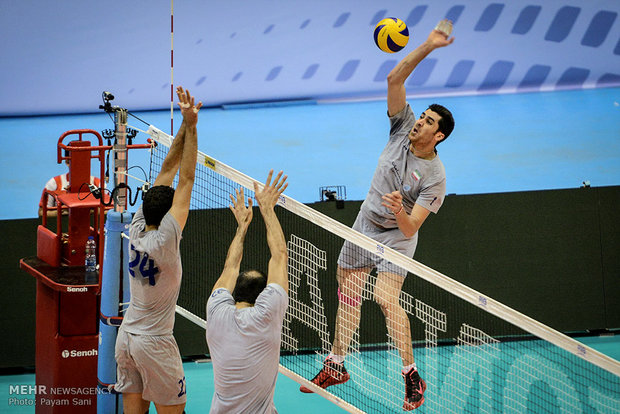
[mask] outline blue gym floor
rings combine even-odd
[[[540,93],[441,98],[409,99],[416,115],[434,101],[452,108],[457,125],[452,136],[437,148],[447,171],[447,193],[465,194],[570,188],[580,187],[585,180],[592,186],[620,185],[620,88]],[[302,202],[318,202],[320,186],[345,185],[349,201],[364,199],[380,151],[387,140],[389,126],[385,101],[337,102],[244,109],[205,108],[201,111],[199,123],[199,150],[261,181],[270,168],[283,169],[289,176],[288,195]],[[56,164],[56,141],[66,130],[88,128],[98,131],[113,128],[113,124],[105,114],[92,115],[8,118],[0,119],[0,131],[3,141],[0,166],[0,189],[4,202],[0,204],[0,220],[36,217],[42,187],[50,177],[65,172],[64,166]],[[334,413],[343,411],[318,396],[300,394],[296,383],[280,374],[276,389],[275,404],[281,413]],[[188,388],[188,413],[206,412],[212,396],[212,369],[210,363],[185,363]],[[620,359],[620,338],[616,336],[579,339],[616,359]],[[6,404],[10,384],[34,384],[34,374],[0,376],[0,404]],[[169,111],[136,113],[139,117],[165,131],[170,131]],[[130,154],[130,165],[139,165],[148,172],[148,154],[143,151]],[[0,406],[0,412],[33,413],[33,407]],[[146,130],[146,126],[130,116],[130,126]],[[139,133],[137,143],[145,142],[146,136]],[[181,123],[177,112],[175,116],[175,129]],[[142,174],[136,167],[131,173],[141,178]]]

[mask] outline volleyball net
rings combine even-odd
[[[373,256],[393,271],[408,273],[400,295],[400,303],[409,318],[414,357],[420,374],[427,384],[424,403],[417,412],[488,412],[566,412],[620,413],[620,362],[613,359],[355,231],[325,213],[338,215],[333,203],[317,203],[311,207],[283,195],[276,208],[288,245],[289,303],[282,331],[280,371],[351,412],[390,413],[402,411],[405,388],[401,373],[402,363],[398,345],[409,329],[405,324],[387,327],[383,311],[374,298],[380,295],[376,272],[357,273],[361,314],[359,328],[350,330],[351,341],[345,365],[351,379],[347,382],[321,391],[309,382],[320,370],[333,342],[338,301],[336,274],[338,256],[345,241],[351,242],[350,254]],[[236,188],[244,187],[245,194],[253,198],[253,181],[263,182],[265,177],[254,179],[204,154],[199,152],[190,213],[181,244],[184,275],[177,307],[180,314],[204,328],[206,302],[212,287],[220,274],[236,228],[236,221],[228,206]],[[242,268],[266,269],[270,256],[261,215],[257,211],[246,237]],[[153,182],[171,143],[171,137],[151,127],[148,132],[160,144],[152,150],[150,175]],[[300,403],[319,397],[300,393]]]

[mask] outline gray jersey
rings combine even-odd
[[[273,398],[278,370],[282,324],[288,301],[288,297],[285,291],[280,285],[272,283],[268,285],[258,297],[253,307],[237,309],[232,294],[223,288],[216,289],[211,295],[207,304],[207,325],[206,336],[213,364],[215,389],[210,413],[277,413],[273,402]]]
[[[143,212],[141,205],[133,218],[129,232],[130,238],[129,267],[131,300],[122,323],[122,328],[127,332],[135,334],[152,335],[172,335],[175,316],[175,308],[180,288],[182,272],[181,260],[179,248],[182,230],[173,216],[168,212],[163,218],[158,229],[146,232]]]
[[[404,210],[409,214],[416,203],[434,213],[438,211],[444,200],[446,188],[446,179],[444,166],[438,156],[431,160],[427,160],[416,157],[409,149],[410,142],[408,135],[415,122],[415,117],[408,103],[404,109],[390,118],[391,126],[389,141],[380,156],[367,196],[360,209],[361,214],[374,224],[383,228],[397,228],[397,223],[394,214],[387,208],[381,205],[383,195],[398,190],[402,193]]]

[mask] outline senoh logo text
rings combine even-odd
[[[65,358],[86,357],[92,356],[96,356],[98,355],[98,351],[97,349],[85,350],[66,350],[66,349],[61,352],[62,357]]]

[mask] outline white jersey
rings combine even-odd
[[[212,400],[211,413],[277,413],[273,402],[273,398],[278,370],[282,325],[288,302],[288,297],[285,291],[280,285],[271,283],[259,295],[253,307],[237,309],[232,294],[223,288],[216,289],[211,295],[207,304],[207,325],[206,336],[211,357],[213,362],[215,391]]]
[[[133,218],[129,232],[130,238],[129,264],[131,297],[130,304],[122,323],[122,328],[129,333],[145,335],[172,335],[175,317],[175,308],[179,293],[182,275],[182,268],[179,248],[182,230],[174,217],[168,212],[163,218],[157,230],[145,231],[145,221],[141,205]]]

